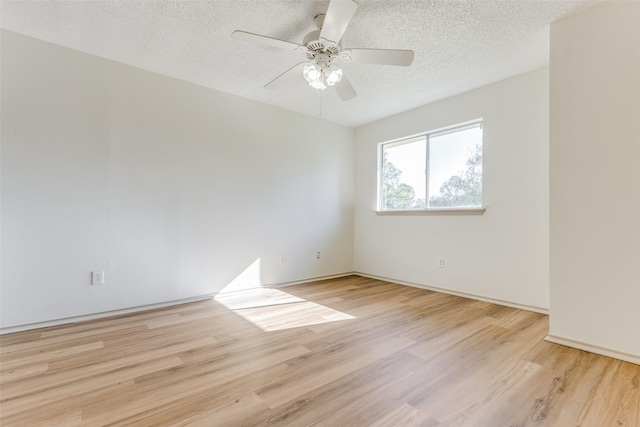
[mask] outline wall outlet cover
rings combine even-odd
[[[94,285],[102,285],[105,283],[104,276],[104,271],[94,271],[92,272],[91,281],[92,279],[91,284]]]

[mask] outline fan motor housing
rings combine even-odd
[[[330,56],[338,55],[341,50],[340,44],[328,43],[320,39],[320,30],[315,30],[306,35],[303,42],[307,49],[305,53],[306,57],[310,60],[313,60],[317,54],[322,53],[327,54]]]

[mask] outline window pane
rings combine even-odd
[[[479,126],[473,128],[429,138],[429,194],[428,207],[480,207],[482,203],[482,130]]]
[[[426,167],[426,139],[422,139],[399,145],[382,146],[382,170],[381,209],[425,209],[426,179],[425,173]]]

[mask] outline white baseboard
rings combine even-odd
[[[85,315],[73,316],[46,321],[0,328],[0,335],[24,331],[85,321],[150,310],[159,308],[212,299],[217,293],[213,293],[204,295],[158,303],[95,313]],[[333,275],[316,277],[296,281],[279,283],[268,285],[264,287],[277,288],[318,281],[349,276],[355,274],[352,272]]]
[[[73,316],[46,321],[0,328],[0,335],[60,325],[75,323],[91,320],[150,310],[159,308],[211,299],[216,294],[208,294],[189,298],[139,306],[132,307],[123,309],[119,309],[83,315]]]
[[[413,287],[462,297],[491,303],[495,304],[534,312],[542,314],[549,315],[549,309],[546,308],[528,305],[511,302],[498,299],[461,292],[410,282],[384,277],[358,272],[354,272],[354,274],[361,276],[393,283]]]
[[[289,282],[275,283],[264,287],[277,288],[356,275],[402,285],[453,295],[462,297],[549,315],[549,310],[545,308],[527,305],[491,298],[425,285],[354,271],[345,273],[310,278]],[[213,293],[189,298],[116,310],[108,311],[85,315],[75,316],[47,321],[15,326],[0,328],[0,335],[47,327],[80,322],[90,320],[144,311],[170,306],[206,300],[212,298],[217,294]],[[563,345],[601,355],[640,365],[640,355],[632,354],[550,334],[544,340],[553,343]]]
[[[591,344],[580,341],[549,334],[545,339],[545,341],[570,347],[613,358],[639,365],[640,365],[640,355],[636,355],[612,349]]]
[[[269,285],[265,285],[264,287],[273,288],[278,288],[307,283],[310,283],[320,281],[333,279],[345,277],[355,275],[358,273],[351,272],[347,272],[333,275],[321,276],[304,279],[295,281],[278,283]]]
[[[203,295],[189,298],[127,308],[83,315],[78,316],[74,316],[47,321],[15,326],[0,328],[0,335],[17,332],[79,322],[149,310],[159,308],[204,300],[213,298],[217,293]],[[548,314],[548,309],[519,304],[501,300],[490,298],[434,287],[383,277],[357,272],[347,272],[338,274],[314,277],[288,282],[270,284],[264,286],[271,288],[281,288],[294,285],[338,278],[354,275],[371,278],[407,286],[419,288],[487,302],[540,313],[543,314]]]

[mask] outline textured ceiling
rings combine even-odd
[[[308,86],[302,76],[280,90],[267,90],[262,87],[285,70],[305,59],[301,53],[231,39],[231,33],[237,29],[301,43],[304,36],[315,28],[312,17],[327,10],[328,0],[115,1],[4,1],[0,2],[1,24],[3,28],[57,44],[226,92],[350,126],[357,126],[549,64],[549,23],[593,5],[598,1],[572,0],[465,0],[461,1],[423,0],[358,0],[359,7],[342,40],[343,47],[364,48],[413,49],[416,57],[410,68],[364,64],[344,64],[343,69],[358,93],[357,98],[342,102],[333,90],[318,91]]]

